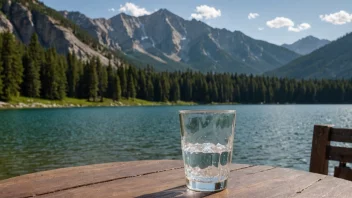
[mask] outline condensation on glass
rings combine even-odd
[[[200,110],[195,111],[185,110],[180,112],[181,141],[187,187],[192,190],[199,191],[219,191],[226,188],[230,170],[229,169],[229,165],[232,160],[233,142],[235,129],[236,111],[232,110],[219,110],[214,111]]]

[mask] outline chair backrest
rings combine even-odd
[[[310,172],[328,175],[328,170],[329,160],[336,161],[340,161],[339,166],[335,167],[334,176],[340,178],[352,181],[352,169],[346,167],[346,163],[352,163],[352,148],[339,147],[330,145],[331,141],[335,142],[352,143],[352,129],[348,129],[334,128],[329,125],[315,125],[314,130],[312,144],[312,148],[310,164]]]

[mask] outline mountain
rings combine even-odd
[[[352,33],[350,33],[315,51],[308,55],[299,58],[282,67],[272,71],[266,73],[267,75],[283,77],[300,78],[330,78],[328,79],[337,78],[352,78]]]
[[[102,44],[112,49],[122,50],[127,56],[129,60],[134,62],[141,66],[148,64],[152,65],[159,70],[173,70],[192,69],[205,72],[207,71],[226,72],[252,73],[256,74],[277,68],[300,56],[299,55],[285,48],[263,41],[253,39],[238,31],[231,32],[230,30],[213,28],[200,21],[194,20],[186,20],[176,15],[165,9],[160,9],[152,14],[138,17],[135,17],[122,13],[109,19],[92,19],[78,12],[61,11],[62,15],[74,22],[93,36]]]
[[[312,36],[308,36],[306,37],[301,39],[297,41],[292,44],[283,44],[282,46],[286,48],[299,54],[305,55],[310,53],[330,43],[330,41],[325,39],[320,39]]]
[[[59,53],[66,54],[69,52],[75,52],[81,59],[85,60],[92,56],[98,56],[104,64],[107,65],[109,61],[107,57],[110,53],[108,49],[97,42],[91,35],[87,33],[78,26],[64,17],[58,12],[46,6],[42,3],[36,0],[0,0],[0,32],[10,31],[11,33],[15,34],[17,38],[25,44],[28,44],[33,33],[37,34],[42,45],[47,48],[51,47],[55,47]],[[114,61],[115,65],[119,63],[119,60],[117,57]]]

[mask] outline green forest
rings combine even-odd
[[[103,65],[97,57],[91,57],[89,61],[82,61],[73,53],[65,56],[57,54],[55,48],[45,49],[38,42],[38,37],[34,34],[29,44],[25,45],[16,40],[12,33],[1,33],[0,38],[0,101],[11,101],[12,97],[22,96],[55,100],[61,100],[67,97],[84,99],[94,102],[99,102],[108,97],[118,102],[121,98],[137,98],[155,102],[191,101],[199,103],[243,103],[247,104],[266,103],[299,103],[303,104],[326,103],[352,103],[352,80],[301,80],[282,78],[225,73],[202,73],[189,70],[184,72],[156,72],[150,65],[143,69],[124,63],[118,69],[111,65]]]

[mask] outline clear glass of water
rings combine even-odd
[[[181,141],[185,172],[187,187],[192,190],[199,191],[219,191],[226,188],[230,170],[229,169],[229,164],[231,164],[232,156],[234,135],[235,127],[236,111],[232,110],[183,110],[180,114]]]

